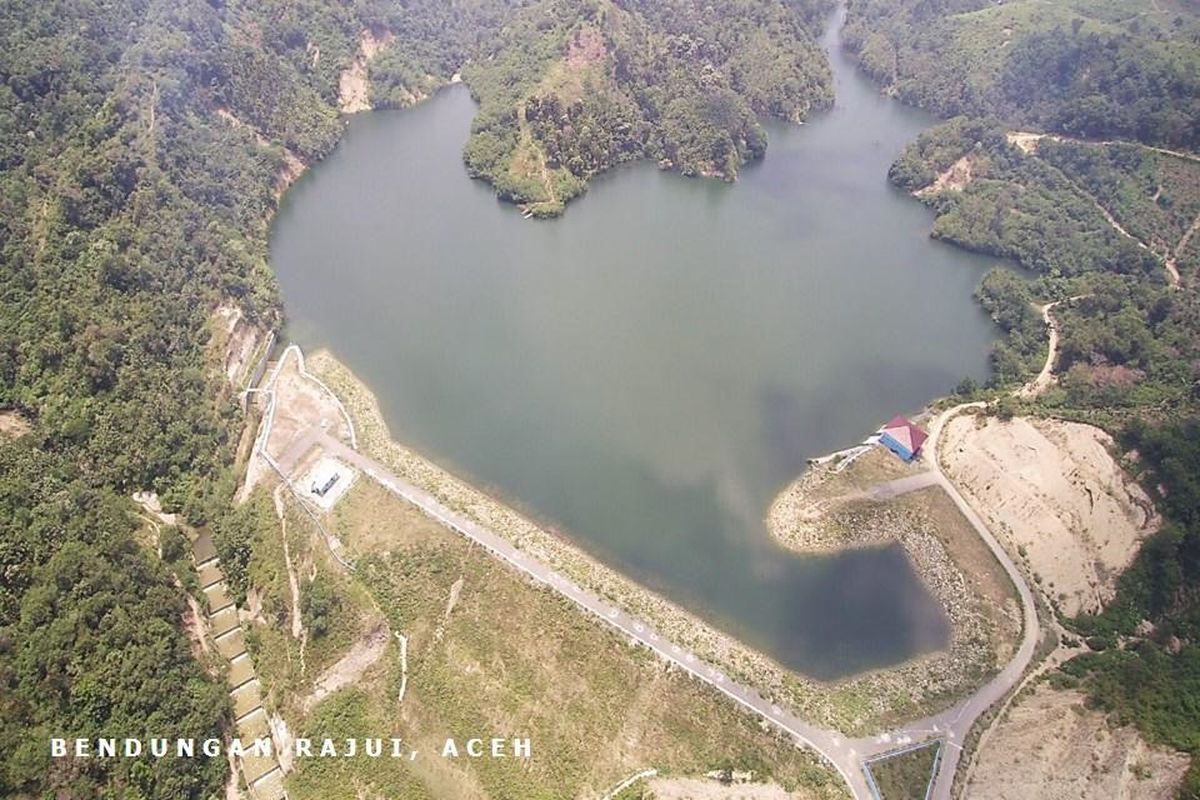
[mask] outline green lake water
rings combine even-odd
[[[602,176],[560,221],[531,222],[466,176],[460,154],[475,107],[464,88],[448,89],[414,110],[357,115],[336,151],[291,189],[274,224],[271,252],[289,318],[289,336],[306,347],[328,347],[373,388],[396,438],[565,535],[599,558],[801,673],[825,679],[898,662],[945,645],[949,626],[940,608],[918,581],[899,546],[832,557],[798,557],[773,544],[762,521],[773,496],[803,470],[806,459],[859,441],[896,412],[914,412],[968,375],[984,380],[994,330],[970,295],[989,262],[928,239],[931,213],[886,183],[888,164],[932,119],[878,94],[834,48],[837,106],[802,126],[771,125],[768,155],[732,185],[680,177],[643,162]]]

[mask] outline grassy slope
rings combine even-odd
[[[879,789],[882,800],[924,800],[932,775],[934,761],[938,745],[932,745],[871,763],[870,769]]]
[[[359,483],[337,511],[335,524],[346,545],[360,556],[355,576],[338,575],[297,515],[290,517],[289,554],[305,576],[314,564],[317,579],[334,587],[340,600],[328,637],[310,639],[301,676],[299,646],[288,634],[286,616],[267,612],[268,624],[256,626],[253,638],[260,675],[294,733],[315,736],[402,735],[420,754],[414,762],[358,759],[306,761],[288,783],[293,798],[354,798],[364,791],[390,797],[560,798],[598,794],[631,773],[653,766],[668,774],[695,774],[722,767],[749,769],[813,798],[842,797],[840,781],[779,735],[766,730],[719,695],[629,645],[550,591],[532,586],[481,552],[371,484]],[[403,704],[396,703],[400,677],[399,650],[393,644],[356,684],[327,697],[308,715],[300,707],[316,676],[382,613],[392,630],[408,636],[408,683]],[[528,763],[516,759],[444,760],[439,754],[446,736],[531,736],[534,756]],[[256,550],[252,573],[259,581],[264,610],[286,609],[289,602],[280,546],[264,540]],[[457,581],[462,585],[450,612],[448,599]],[[310,591],[310,580],[302,576],[302,592]]]

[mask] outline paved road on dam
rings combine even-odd
[[[915,736],[918,732],[937,726],[948,733],[930,800],[950,800],[954,776],[962,751],[961,742],[980,715],[1001,699],[1017,684],[1033,657],[1041,633],[1033,595],[1016,565],[979,516],[941,469],[938,452],[944,427],[953,416],[968,408],[983,408],[984,403],[970,403],[954,407],[940,414],[930,427],[924,457],[937,477],[938,482],[987,545],[1008,576],[1018,594],[1022,610],[1022,640],[1015,655],[1001,671],[979,690],[961,703],[941,714],[906,726],[902,734]]]
[[[856,798],[866,800],[872,796],[859,766],[856,744],[835,731],[813,726],[765,699],[756,691],[735,682],[685,649],[665,639],[646,623],[629,615],[580,587],[543,562],[519,550],[506,539],[447,507],[429,493],[400,478],[378,462],[322,431],[312,431],[306,438],[329,454],[360,470],[392,493],[421,509],[424,513],[481,546],[493,555],[542,584],[560,593],[585,610],[694,676],[708,683],[744,707],[754,712],[816,751],[834,766],[851,787]]]
[[[689,651],[663,637],[643,620],[633,617],[566,578],[544,562],[518,549],[507,539],[450,508],[428,492],[403,479],[372,458],[319,429],[310,429],[274,463],[301,499],[308,493],[289,476],[302,455],[314,446],[356,468],[388,490],[544,586],[549,587],[610,626],[706,683],[818,753],[844,778],[856,800],[874,800],[864,769],[864,760],[924,741],[942,740],[943,746],[931,799],[949,800],[965,737],[978,717],[1013,688],[1030,662],[1040,633],[1032,594],[1014,564],[980,518],[941,470],[936,454],[942,431],[949,417],[976,404],[969,404],[946,411],[933,422],[923,458],[929,471],[876,487],[877,500],[932,486],[943,488],[995,555],[1017,589],[1023,609],[1023,639],[1014,658],[985,686],[948,710],[872,737],[849,738],[837,731],[809,724],[750,688],[736,682]]]

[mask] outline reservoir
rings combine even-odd
[[[835,73],[836,105],[802,125],[770,124],[768,155],[733,184],[679,177],[642,162],[600,177],[559,221],[531,222],[466,175],[460,154],[475,109],[467,91],[457,86],[410,110],[357,115],[337,150],[289,191],[274,224],[270,251],[289,319],[289,336],[306,348],[327,347],[372,388],[397,439],[568,537],[595,556],[801,673],[825,680],[896,663],[946,644],[948,621],[914,575],[900,546],[828,557],[800,557],[775,546],[762,522],[773,497],[803,470],[807,458],[857,443],[895,413],[914,412],[968,375],[983,381],[994,329],[971,296],[989,262],[929,239],[931,212],[885,182],[889,163],[933,119],[881,96],[840,52],[833,31],[824,38]]]

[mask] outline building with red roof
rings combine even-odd
[[[927,433],[904,416],[898,415],[883,426],[880,431],[879,443],[891,451],[905,462],[912,462],[919,454],[922,446],[928,437]]]

